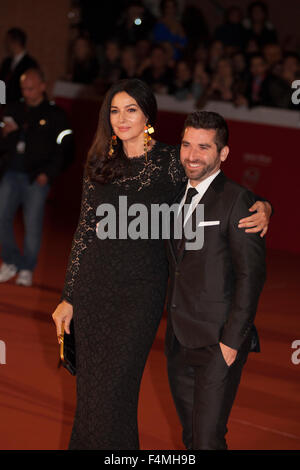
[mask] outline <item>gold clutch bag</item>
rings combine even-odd
[[[75,344],[74,325],[73,318],[70,323],[70,334],[65,333],[64,328],[64,322],[62,322],[62,326],[60,338],[60,355],[61,363],[72,375],[76,375],[76,357]]]

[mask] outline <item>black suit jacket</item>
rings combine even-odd
[[[1,65],[0,70],[0,79],[6,83],[6,102],[9,103],[16,101],[20,99],[22,95],[20,85],[20,78],[23,73],[30,68],[38,67],[36,60],[26,53],[23,57],[13,70],[14,71],[10,71],[12,60],[11,56],[6,58]]]
[[[249,334],[257,334],[253,323],[259,298],[266,277],[265,256],[265,240],[258,234],[245,233],[244,229],[238,229],[238,220],[249,215],[248,209],[257,199],[253,193],[226,177],[221,171],[211,184],[199,203],[204,205],[204,221],[220,221],[219,225],[204,226],[204,243],[202,248],[197,250],[185,250],[185,242],[179,251],[175,250],[171,241],[167,242],[170,276],[167,299],[168,320],[166,336],[166,352],[172,348],[174,334],[183,346],[189,348],[198,348],[221,342],[235,349],[239,349]],[[183,198],[185,187],[176,199],[177,203]]]
[[[24,169],[29,176],[30,181],[33,182],[40,173],[45,173],[48,177],[50,184],[63,171],[71,164],[74,158],[74,139],[72,134],[67,135],[62,139],[61,144],[57,142],[58,136],[65,130],[70,128],[69,120],[64,110],[51,101],[44,99],[38,106],[32,107],[28,107],[24,101],[9,104],[5,106],[4,116],[11,116],[18,125],[18,129],[9,133],[6,137],[0,136],[0,180],[4,173],[9,169],[15,169],[12,163],[16,153],[16,147],[22,135],[26,143],[26,149],[24,155]]]

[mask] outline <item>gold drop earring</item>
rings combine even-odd
[[[154,127],[149,124],[144,126],[144,151],[146,162],[148,162],[148,154],[147,156],[148,149],[148,145],[152,138],[150,137],[152,136],[148,135],[154,133]]]
[[[114,152],[114,148],[113,147],[117,145],[117,136],[114,134],[113,133],[110,141],[110,146],[108,154],[109,154],[109,157],[112,157]]]

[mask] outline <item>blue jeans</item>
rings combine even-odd
[[[36,265],[41,242],[43,222],[44,208],[47,196],[50,188],[49,184],[42,186],[35,182],[31,184],[28,175],[24,173],[12,171],[7,171],[3,176],[0,182],[0,242],[2,249],[1,255],[4,263],[17,265],[18,270],[28,270],[33,271]],[[14,232],[14,221],[16,213],[20,205],[23,207],[23,215],[25,230],[25,236],[22,255],[17,245]]]

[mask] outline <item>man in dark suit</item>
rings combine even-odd
[[[29,69],[20,77],[23,99],[18,102],[7,104],[5,107],[0,138],[0,235],[1,257],[3,262],[0,267],[0,283],[10,281],[17,273],[16,284],[28,287],[32,285],[33,272],[37,264],[42,237],[43,219],[45,206],[51,185],[61,172],[65,170],[72,161],[74,152],[74,141],[68,118],[64,110],[47,99],[46,92],[46,83],[41,69]],[[19,248],[14,233],[14,220],[20,205],[23,210],[25,231],[23,247],[23,253]]]
[[[8,57],[4,59],[0,67],[0,80],[4,81],[6,85],[6,103],[17,101],[22,97],[22,95],[20,84],[20,78],[26,70],[37,67],[38,65],[35,59],[30,56],[26,51],[26,35],[24,31],[18,28],[11,28],[6,34],[5,40]]]
[[[185,123],[180,155],[182,164],[189,179],[187,185],[178,196],[179,211],[183,204],[188,204],[182,240],[168,240],[168,255],[170,267],[170,279],[167,304],[168,318],[166,337],[166,350],[170,387],[183,429],[183,442],[188,449],[227,449],[226,439],[227,423],[241,377],[242,370],[250,350],[259,350],[258,336],[253,323],[259,298],[265,279],[265,239],[258,233],[247,233],[238,226],[240,219],[247,216],[248,209],[257,199],[253,193],[226,177],[220,169],[221,164],[229,154],[227,124],[221,116],[213,112],[197,111],[188,116]],[[203,246],[187,240],[196,229],[202,230]],[[200,204],[204,206],[204,220],[197,220]],[[191,221],[190,230],[185,229]]]

